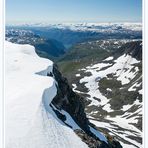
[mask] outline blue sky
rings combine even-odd
[[[142,0],[6,0],[6,23],[31,23],[44,22],[51,23],[72,22],[141,22],[142,20]]]

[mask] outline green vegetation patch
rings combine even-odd
[[[116,110],[120,110],[121,109],[123,105],[132,104],[136,99],[140,99],[138,100],[142,101],[142,95],[141,95],[136,91],[128,91],[127,87],[123,88],[121,82],[116,80],[117,79],[110,79],[104,78],[99,81],[99,88],[100,92],[108,98],[110,99],[110,104],[112,109]],[[107,88],[111,89],[111,91],[108,91]]]

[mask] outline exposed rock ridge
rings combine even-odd
[[[90,131],[90,126],[94,127],[92,126],[94,125],[90,124],[87,118],[85,113],[84,108],[83,98],[74,92],[73,91],[71,87],[69,85],[67,79],[63,77],[61,73],[59,71],[56,65],[54,65],[53,68],[53,73],[50,73],[49,75],[54,77],[57,83],[57,94],[53,100],[50,105],[51,107],[54,106],[53,109],[58,117],[59,118],[64,122],[66,119],[66,117],[64,115],[60,113],[60,110],[64,110],[70,114],[70,115],[80,128],[81,129],[75,130],[75,133],[91,148],[122,148],[122,147],[119,142],[117,142],[112,136],[111,141],[107,136],[108,142],[109,143],[102,141],[97,137]],[[54,109],[57,108],[57,110]]]

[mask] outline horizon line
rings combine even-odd
[[[137,23],[141,24],[144,22],[140,21],[115,21],[101,22],[97,21],[93,22],[95,21],[90,22],[84,21],[77,21],[79,22],[73,21],[65,21],[61,22],[32,22],[34,23],[28,22],[22,22],[8,23],[6,21],[5,26],[18,26],[16,25],[20,26],[23,25],[21,26],[26,25],[49,25],[56,24],[54,25],[61,24],[86,24],[84,23],[88,24],[92,24],[90,23],[95,24],[121,24],[126,23],[124,24],[129,23],[133,24],[131,23],[135,24],[134,23],[136,24]]]

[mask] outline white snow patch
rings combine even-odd
[[[80,128],[75,121],[74,121],[70,115],[70,114],[63,110],[61,110],[61,113],[66,116],[66,121],[63,121],[66,123],[71,126],[74,130],[76,129],[80,129]]]
[[[104,61],[108,61],[113,60],[114,57],[112,56],[109,57],[103,60]]]
[[[143,90],[142,89],[138,91],[140,93],[138,94],[143,94]]]
[[[88,69],[84,72],[91,72],[92,75],[90,76],[85,76],[84,78],[80,79],[80,83],[86,82],[85,87],[86,85],[86,89],[87,87],[89,91],[87,94],[91,96],[87,98],[90,99],[92,101],[90,105],[90,106],[92,105],[96,105],[100,106],[101,105],[105,105],[108,101],[108,100],[105,96],[104,97],[101,93],[98,88],[98,81],[97,83],[96,78],[100,78],[98,77],[102,78],[101,77],[97,71],[104,67],[106,67],[112,64],[106,63],[98,63],[100,64],[96,64],[92,66],[87,66],[86,69]],[[98,98],[102,101],[100,102],[95,99],[94,98],[94,97]]]
[[[73,89],[72,87],[73,91],[74,91],[78,93],[84,94],[85,93],[78,90],[75,89],[77,89],[77,85],[76,84],[72,84]]]
[[[107,88],[106,90],[111,92],[112,90],[113,89]]]
[[[115,124],[116,124],[123,128],[135,131],[139,133],[143,133],[141,131],[134,126],[129,124],[129,123],[133,123],[137,122],[137,120],[133,120],[133,118],[132,118],[127,119],[126,117],[126,120],[120,116],[112,117],[108,116],[105,118],[115,122]]]
[[[90,131],[96,135],[101,141],[106,141],[104,142],[108,143],[106,137],[101,133],[97,130],[92,127],[90,127]]]
[[[139,67],[136,67],[134,72],[131,71],[131,70],[134,66],[131,65],[141,62],[139,61],[138,61],[134,58],[133,58],[129,55],[123,54],[125,55],[120,56],[116,61],[115,59],[116,64],[114,64],[114,67],[119,67],[115,69],[117,70],[116,75],[118,77],[117,80],[120,80],[122,84],[122,85],[127,84],[135,77],[139,69],[137,68]],[[125,70],[126,69],[128,70]]]
[[[109,103],[105,105],[102,109],[108,111],[106,112],[111,112],[115,110],[111,109],[111,105]]]
[[[81,75],[80,74],[76,74],[76,77],[80,77]]]
[[[128,90],[129,91],[137,91],[135,90],[143,84],[141,83],[137,84],[139,83],[137,82],[133,84]]]
[[[122,109],[123,111],[127,111],[129,109],[133,106],[133,104],[131,105],[127,104],[129,105],[123,105]]]

